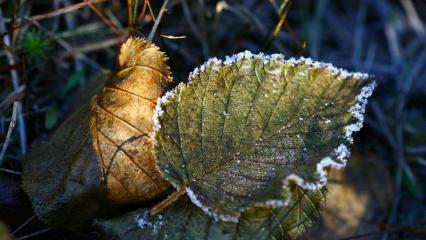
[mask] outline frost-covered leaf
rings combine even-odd
[[[294,181],[304,189],[313,190],[326,185],[326,167],[343,167],[349,153],[347,145],[352,142],[352,132],[361,129],[366,100],[371,94],[375,84],[365,74],[351,73],[335,68],[328,64],[320,63],[305,58],[284,60],[281,55],[253,55],[248,52],[244,52],[227,59],[223,62],[214,58],[190,74],[190,83],[180,85],[173,91],[168,93],[158,102],[154,119],[157,131],[156,155],[158,167],[165,177],[175,186],[185,187],[188,196],[207,213],[217,219],[236,222],[242,211],[255,205],[279,207],[284,205],[288,194],[276,190]]]
[[[140,240],[149,239],[185,239],[190,240],[207,239],[212,240],[216,239],[220,240],[235,239],[255,239],[259,240],[263,239],[267,240],[272,239],[293,239],[305,231],[319,214],[319,204],[324,201],[324,197],[322,189],[311,192],[307,191],[295,186],[292,190],[294,198],[291,199],[287,207],[274,208],[268,207],[256,207],[243,212],[238,223],[216,221],[207,215],[199,208],[192,204],[189,199],[185,197],[178,200],[174,205],[167,209],[161,214],[153,216],[150,215],[148,209],[141,209],[113,219],[98,221],[96,225],[104,235],[116,239],[127,240],[136,239]]]

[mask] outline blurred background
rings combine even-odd
[[[115,69],[117,50],[123,40],[129,35],[149,37],[167,53],[175,82],[186,82],[190,71],[211,57],[222,57],[248,49],[253,52],[282,53],[287,57],[303,56],[330,63],[341,68],[373,74],[379,85],[369,104],[364,128],[356,136],[349,165],[342,171],[332,171],[327,202],[322,211],[321,219],[300,239],[426,239],[426,0],[360,0],[356,1],[336,0],[226,0],[218,1],[196,0],[127,0],[90,0],[84,1],[62,0],[0,0],[0,32],[1,36],[0,67],[0,239],[68,239],[83,238],[65,230],[51,229],[37,220],[25,195],[20,189],[20,162],[34,140],[46,139],[69,114],[77,103],[91,98],[80,93],[103,82],[93,76],[104,69]]]

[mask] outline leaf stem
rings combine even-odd
[[[171,194],[165,199],[150,209],[150,213],[151,215],[155,215],[162,211],[167,207],[173,203],[174,201],[178,200],[181,196],[185,194],[185,187],[181,186],[179,186],[178,190],[175,192]]]

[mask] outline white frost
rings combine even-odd
[[[359,131],[362,127],[363,126],[365,109],[368,99],[372,94],[376,86],[376,82],[373,82],[368,85],[364,87],[361,89],[361,93],[356,97],[356,104],[352,107],[351,107],[349,111],[357,120],[357,122],[348,126],[345,128],[347,141],[348,140],[351,144],[353,142],[352,135],[353,132]]]
[[[333,76],[339,75],[343,78],[351,77],[361,79],[366,79],[370,76],[368,74],[357,72],[350,72],[343,69],[334,67],[332,64],[318,61],[315,61],[310,58],[301,57],[297,59],[293,57],[288,59],[284,59],[284,55],[280,54],[276,54],[266,55],[264,53],[254,54],[247,50],[233,55],[226,56],[224,62],[216,58],[211,58],[202,65],[194,69],[189,75],[189,82],[206,69],[209,65],[221,66],[225,66],[233,64],[243,59],[259,59],[265,64],[266,64],[272,61],[279,61],[292,66],[301,64],[309,66],[318,69],[326,69],[331,72]]]
[[[208,207],[203,205],[198,199],[192,190],[188,187],[185,188],[188,197],[189,197],[193,204],[200,208],[208,215],[215,219],[215,221],[221,220],[222,221],[229,222],[233,222],[237,223],[239,219],[240,218],[232,216],[226,215],[220,215],[215,212],[215,211]]]
[[[211,58],[202,65],[194,69],[189,75],[189,83],[208,68],[213,66],[218,67],[230,65],[235,63],[244,59],[259,59],[265,64],[275,61],[282,62],[291,66],[300,65],[306,65],[316,69],[326,69],[334,76],[338,76],[342,79],[349,78],[354,78],[364,80],[369,78],[368,74],[356,72],[350,72],[343,69],[334,67],[333,64],[315,61],[310,58],[301,57],[297,59],[292,57],[286,60],[282,54],[265,55],[265,53],[253,54],[249,51],[245,51],[230,56],[226,56],[224,61],[216,58]],[[288,175],[283,181],[283,187],[287,188],[290,182],[294,182],[301,187],[308,190],[314,190],[322,188],[327,182],[327,173],[326,168],[330,167],[339,169],[344,167],[350,154],[348,147],[344,144],[342,144],[332,151],[330,155],[323,158],[316,165],[316,174],[318,181],[310,182],[295,174]],[[371,96],[376,84],[373,82],[362,88],[360,94],[356,97],[354,105],[348,110],[356,120],[356,122],[345,127],[345,137],[349,144],[353,142],[352,136],[353,132],[359,131],[363,125],[365,108],[367,103],[367,99]],[[238,222],[238,217],[232,216],[220,215],[211,208],[203,205],[191,189],[187,187],[186,192],[193,203],[200,208],[207,214],[215,219],[230,222]],[[174,94],[176,90],[167,92],[163,97],[158,99],[154,114],[154,126],[156,132],[161,128],[159,120],[163,113],[162,106],[167,103]],[[264,203],[257,204],[269,206],[284,206],[288,204],[290,198],[283,200],[271,200]],[[142,220],[142,226],[147,225]],[[186,86],[184,84],[175,88]],[[222,113],[227,116],[226,112]],[[329,119],[325,122],[329,123]]]
[[[201,72],[205,71],[208,66],[213,65],[217,65],[217,66],[221,65],[222,61],[217,58],[213,57],[214,58],[211,58],[202,65],[196,68],[190,73],[188,78],[189,80],[189,82],[196,76],[200,74],[200,72]]]
[[[263,206],[275,208],[287,206],[288,205],[288,201],[289,199],[284,200],[280,199],[271,199],[273,200],[269,200],[265,202],[265,203],[261,205],[256,205],[259,206]]]
[[[327,171],[325,170],[328,166],[336,169],[340,169],[346,166],[347,159],[350,155],[350,151],[345,144],[341,144],[328,156],[322,159],[316,166],[316,173],[318,176],[318,182],[307,182],[301,177],[295,174],[291,174],[283,180],[284,187],[288,187],[289,183],[292,181],[304,189],[311,190],[316,190],[322,188],[327,182]],[[352,136],[353,132],[359,131],[363,125],[365,109],[367,102],[368,98],[372,95],[373,91],[377,84],[373,81],[373,82],[369,84],[362,88],[360,94],[356,96],[355,101],[355,105],[350,108],[349,111],[356,120],[356,122],[352,124],[345,127],[345,135],[346,139],[349,143],[353,143],[353,138]]]
[[[163,216],[160,214],[156,216],[156,220],[153,222],[149,221],[148,218],[149,213],[147,212],[145,212],[143,216],[141,216],[138,214],[135,215],[134,219],[136,222],[139,228],[143,229],[147,228],[151,228],[154,233],[157,233],[163,224]]]
[[[168,103],[173,96],[175,95],[176,91],[177,88],[181,87],[182,84],[179,84],[176,88],[169,91],[164,94],[163,96],[158,98],[157,101],[156,106],[154,110],[153,117],[154,131],[156,132],[161,129],[161,125],[159,119],[164,113],[163,109],[162,111],[162,106]]]

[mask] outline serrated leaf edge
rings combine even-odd
[[[242,60],[259,59],[265,64],[274,61],[279,61],[292,66],[303,64],[311,67],[315,69],[325,69],[331,72],[332,76],[340,76],[343,78],[355,78],[363,81],[373,78],[369,74],[358,72],[351,72],[334,66],[330,63],[315,61],[310,58],[301,57],[297,59],[293,57],[286,59],[283,54],[275,54],[267,55],[261,52],[258,54],[254,54],[247,50],[230,56],[225,56],[225,62],[215,57],[209,59],[203,64],[195,69],[189,74],[188,83],[181,83],[173,89],[165,93],[162,97],[158,98],[153,117],[154,127],[154,136],[156,136],[158,131],[161,129],[160,118],[164,113],[162,106],[168,103],[178,90],[191,84],[192,80],[211,65],[215,65],[219,67],[230,65]],[[327,172],[325,169],[329,167],[336,169],[341,169],[345,167],[350,154],[350,150],[346,144],[341,144],[336,148],[327,156],[320,160],[317,164],[315,173],[318,177],[318,180],[314,182],[309,182],[296,174],[289,174],[283,181],[283,189],[290,190],[291,183],[294,183],[303,189],[311,191],[320,189],[327,184]],[[361,130],[364,120],[365,109],[369,98],[372,94],[376,86],[376,82],[373,81],[362,88],[360,93],[355,97],[355,104],[348,110],[356,120],[356,122],[345,127],[345,137],[349,144],[353,144],[353,133]],[[212,217],[217,221],[219,220],[227,222],[239,222],[239,217],[224,215],[220,215],[210,208],[203,205],[197,198],[194,192],[188,187],[185,188],[186,193],[193,203],[200,208],[207,214]],[[261,206],[265,206],[274,208],[287,206],[291,199],[290,193],[286,199],[274,199],[261,203],[256,203],[251,207]],[[164,178],[168,180],[160,168],[156,165],[157,169]],[[175,189],[179,187],[169,180]],[[247,211],[249,208],[240,209],[240,212]]]
[[[341,169],[345,167],[348,159],[350,155],[350,151],[347,145],[342,144],[335,148],[329,156],[324,157],[316,166],[316,170],[315,174],[320,178],[317,182],[307,182],[301,177],[296,174],[291,174],[284,179],[283,182],[285,188],[289,188],[290,182],[294,181],[297,185],[306,190],[311,190],[311,191],[319,189],[323,187],[327,184],[327,172],[325,169],[329,167],[336,169]],[[367,85],[362,88],[360,94],[357,95],[355,99],[356,101],[355,105],[350,108],[349,111],[357,120],[356,122],[345,127],[345,137],[349,144],[353,144],[353,133],[361,130],[363,126],[365,109],[368,101],[367,99],[371,96],[376,86],[376,82],[374,81]]]

